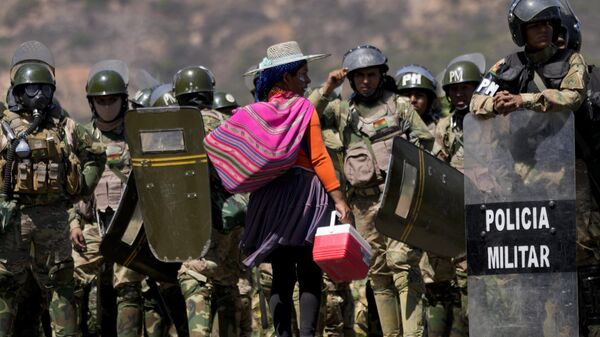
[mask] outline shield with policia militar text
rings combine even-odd
[[[448,257],[464,256],[465,250],[465,243],[463,187],[463,174],[440,159],[436,158],[426,151],[414,145],[402,137],[395,137],[393,144],[391,158],[380,209],[376,221],[377,230],[390,237],[439,256]]]
[[[158,108],[142,108],[128,111],[125,118],[127,141],[131,154],[133,170],[139,198],[139,205],[150,249],[158,260],[166,262],[180,262],[201,257],[206,253],[210,242],[212,226],[209,169],[208,160],[203,146],[204,130],[202,116],[199,108],[171,106]]]
[[[508,115],[487,119],[479,119],[470,114],[464,119],[465,172],[465,210],[467,237],[469,332],[470,336],[578,336],[577,276],[576,272],[575,177],[574,115],[570,112],[542,113],[525,110],[517,110]]]

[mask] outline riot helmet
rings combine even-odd
[[[477,65],[471,62],[467,61],[459,61],[448,66],[444,74],[442,86],[447,95],[448,93],[448,85],[472,82],[480,82],[482,79],[482,75]]]
[[[513,0],[508,11],[508,21],[509,27],[513,41],[519,46],[523,46],[526,44],[525,29],[526,25],[531,23],[543,21],[548,21],[552,24],[553,30],[553,41],[556,41],[561,27],[561,15],[560,11],[561,5],[559,0]]]
[[[213,103],[212,107],[217,110],[227,108],[234,108],[239,107],[239,105],[233,95],[229,93],[220,91],[218,91],[214,93]]]
[[[177,100],[172,91],[172,84],[166,83],[159,86],[153,90],[150,99],[150,105],[153,107],[160,107],[173,106],[178,104]]]
[[[202,66],[189,66],[180,70],[174,75],[172,89],[175,97],[180,105],[184,105],[205,106],[209,107],[212,105],[215,80],[213,73],[208,69]]]
[[[450,64],[445,70],[442,85],[444,91],[447,99],[450,103],[452,108],[463,113],[466,112],[478,83],[482,80],[482,76],[480,68],[474,63],[469,61],[464,60],[456,62]]]
[[[151,106],[150,101],[151,95],[153,91],[153,88],[145,88],[143,89],[139,89],[135,94],[130,100],[131,103],[133,108],[136,108],[147,107]]]
[[[435,97],[437,84],[434,75],[425,67],[413,64],[412,65],[408,65],[401,68],[397,71],[395,76],[397,89],[400,92],[411,89],[422,89]]]
[[[123,62],[119,60],[105,60],[97,63],[91,68],[86,86],[86,90],[88,102],[92,111],[95,123],[101,131],[112,131],[122,124],[122,119],[128,108],[128,92],[127,90],[129,77],[127,65]]]
[[[11,60],[10,69],[10,74],[11,82],[14,78],[14,76],[20,65],[27,63],[40,63],[48,66],[53,75],[55,74],[55,64],[53,54],[47,46],[38,41],[33,40],[22,43],[16,50]]]
[[[387,57],[383,54],[381,50],[374,46],[370,45],[361,45],[347,51],[344,55],[342,65],[342,67],[348,70],[347,78],[351,87],[355,93],[358,93],[354,80],[354,76],[357,70],[362,69],[376,67],[380,70],[381,75],[381,80],[378,84],[378,87],[375,92],[380,92],[380,89],[387,84],[390,80],[386,74],[389,69],[387,62]],[[355,95],[355,98],[359,98],[362,95],[366,95],[363,93],[360,95]],[[390,82],[394,82],[392,78]]]
[[[56,86],[54,75],[47,65],[40,63],[25,63],[20,65],[14,75],[11,89],[17,103],[22,106],[25,110],[30,111],[36,110],[41,111],[49,107],[52,102]]]
[[[566,41],[566,48],[574,50],[578,52],[581,50],[582,40],[581,24],[578,18],[573,11],[568,1],[569,0],[561,0],[561,32],[563,36]]]

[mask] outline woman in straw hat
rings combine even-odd
[[[317,227],[325,225],[330,212],[335,207],[343,222],[350,222],[350,209],[339,189],[340,185],[322,139],[318,115],[314,107],[302,96],[309,82],[307,62],[329,56],[324,54],[304,55],[295,40],[274,45],[268,48],[266,56],[255,71],[259,73],[256,83],[256,102],[268,102],[275,107],[288,108],[286,113],[296,118],[290,119],[290,124],[306,124],[301,135],[300,149],[294,167],[281,176],[251,194],[246,221],[246,226],[241,245],[247,257],[244,263],[250,266],[266,261],[273,264],[273,280],[269,303],[277,336],[291,336],[291,315],[293,302],[292,295],[295,283],[299,281],[300,299],[300,336],[314,336],[316,327],[322,288],[322,272],[312,258],[312,243]]]

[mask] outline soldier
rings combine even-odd
[[[513,41],[519,46],[524,46],[524,50],[510,55],[500,60],[486,73],[471,100],[470,109],[476,115],[487,118],[497,115],[508,115],[519,109],[525,109],[537,112],[531,119],[526,129],[535,134],[537,128],[543,128],[546,121],[552,118],[538,113],[573,111],[577,117],[580,113],[579,109],[586,96],[587,69],[583,56],[573,49],[561,49],[556,45],[561,29],[561,3],[557,0],[539,0],[531,1],[513,0],[509,8],[508,21]],[[576,163],[577,227],[581,228],[581,215],[590,212],[582,207],[581,183],[587,179],[579,179],[586,176],[584,164],[579,161]],[[533,158],[520,158],[515,158],[515,170],[525,182],[529,182],[529,177],[542,176],[532,168]],[[549,329],[550,322],[544,322],[544,329]],[[556,178],[545,178],[550,181],[556,181]],[[525,149],[523,153],[531,153]]]
[[[183,263],[177,276],[187,305],[189,330],[190,336],[210,336],[215,312],[219,314],[219,332],[221,336],[237,336],[239,332],[240,310],[241,304],[237,285],[240,272],[239,243],[244,217],[245,201],[226,192],[215,172],[211,171],[212,229],[210,247],[204,256]],[[212,108],[215,80],[211,71],[201,66],[192,66],[181,69],[174,75],[173,90],[178,103],[182,106],[194,106],[201,109],[206,134],[215,129],[227,117]]]
[[[398,70],[395,77],[398,93],[402,96],[409,98],[413,106],[425,123],[432,134],[434,133],[436,125],[441,116],[441,108],[440,103],[437,97],[436,90],[437,85],[434,75],[426,68],[419,65],[407,65]]]
[[[577,227],[577,263],[579,279],[579,312],[581,324],[580,333],[585,334],[585,328],[589,336],[600,336],[600,294],[599,290],[600,270],[600,210],[598,204],[599,191],[598,186],[599,177],[598,164],[598,129],[600,117],[600,72],[595,65],[589,65],[588,70],[590,78],[587,84],[587,91],[588,101],[584,102],[581,109],[576,114],[576,192],[578,212],[576,221]],[[563,37],[561,48],[566,48],[579,52],[582,44],[582,38],[579,21],[571,9],[567,1],[561,1],[562,28],[559,40]]]
[[[105,157],[102,145],[96,142],[84,128],[66,116],[61,108],[53,104],[52,100],[56,87],[53,69],[42,60],[27,60],[13,68],[14,74],[11,78],[11,90],[15,103],[10,109],[4,111],[2,121],[2,142],[3,173],[1,199],[2,226],[4,239],[0,244],[1,273],[0,301],[3,308],[0,320],[0,335],[12,335],[14,316],[28,268],[31,268],[48,304],[54,334],[58,336],[76,336],[79,332],[74,301],[73,263],[68,233],[69,211],[76,199],[92,192],[104,167]],[[33,248],[34,256],[29,256]]]
[[[128,107],[128,99],[127,85],[128,77],[126,65],[120,61],[113,60],[99,62],[91,69],[86,87],[87,97],[92,113],[92,122],[85,127],[98,139],[105,145],[107,158],[106,167],[98,185],[94,191],[93,197],[87,201],[92,210],[87,214],[93,216],[86,219],[88,223],[95,223],[90,227],[97,227],[100,232],[105,231],[118,205],[131,167],[130,158],[125,140],[123,124],[123,119]],[[116,324],[116,332],[118,336],[138,336],[142,333],[143,321],[143,300],[141,292],[141,282],[145,276],[123,266],[114,264],[113,286],[116,292],[117,311]],[[85,248],[85,242],[81,240],[82,236],[81,228],[75,227],[70,230],[74,246],[80,250]]]
[[[320,95],[319,100],[328,100],[334,89],[342,84],[346,76],[354,92],[349,101],[332,106],[329,110],[338,126],[345,150],[344,167],[344,175],[349,186],[348,197],[359,231],[371,245],[373,252],[369,274],[369,280],[373,289],[384,336],[422,336],[424,332],[422,295],[424,291],[423,282],[418,265],[422,252],[398,241],[385,237],[376,230],[374,224],[379,206],[379,201],[391,153],[391,143],[394,136],[404,136],[417,145],[430,149],[434,138],[408,99],[395,94],[395,84],[392,78],[386,75],[388,69],[387,58],[379,49],[370,45],[364,45],[350,50],[345,54],[342,69],[331,72],[323,88],[317,91]]]
[[[430,336],[468,336],[468,326],[465,307],[461,303],[466,304],[466,261],[461,261],[455,272],[455,267],[451,258],[445,258],[429,254],[429,259],[434,271],[433,283],[426,284],[428,301],[429,306],[427,312],[428,332]],[[448,163],[462,172],[464,165],[463,132],[463,118],[469,111],[470,100],[482,77],[480,70],[474,63],[467,61],[458,61],[448,66],[444,74],[442,85],[451,106],[451,114],[438,122],[435,133],[436,141],[432,153]]]
[[[500,60],[487,72],[472,99],[469,110],[482,117],[492,117],[497,114],[506,115],[520,108],[524,108],[539,112],[548,112],[569,110],[574,111],[578,110],[585,97],[585,85],[588,76],[585,62],[579,53],[570,49],[560,49],[555,45],[560,29],[561,18],[559,0],[539,0],[529,3],[519,0],[514,0],[509,11],[509,26],[513,40],[519,46],[525,46],[524,51],[512,54]],[[536,68],[526,65],[531,64]]]

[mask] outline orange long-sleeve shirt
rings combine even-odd
[[[316,110],[313,110],[309,126],[306,131],[304,136],[304,140],[308,146],[309,150],[309,154],[307,154],[302,147],[299,152],[296,165],[313,170],[314,170],[319,179],[328,193],[340,187],[340,183],[337,178],[332,161],[328,153],[322,138],[319,118]]]

